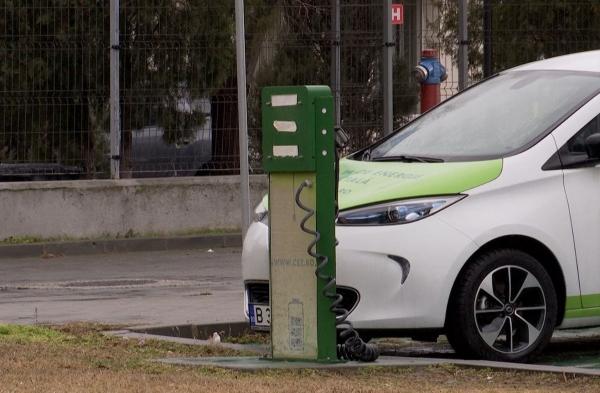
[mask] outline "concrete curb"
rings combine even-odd
[[[251,330],[247,321],[240,321],[238,322],[203,324],[188,324],[188,325],[133,327],[127,328],[123,330],[109,331],[102,333],[106,335],[120,337],[124,339],[153,340],[172,342],[186,345],[209,346],[214,346],[264,355],[270,353],[270,346],[262,344],[236,344],[224,342],[217,344],[202,338],[210,337],[213,332],[219,332],[227,336],[239,336],[251,332]]]
[[[257,344],[235,344],[223,342],[218,344],[215,344],[207,340],[194,339],[190,338],[172,337],[159,335],[139,333],[126,330],[121,331],[114,331],[104,332],[104,335],[120,337],[124,339],[149,340],[153,340],[171,342],[186,345],[220,347],[240,351],[254,353],[261,355],[266,355],[271,352],[269,346]]]
[[[137,326],[128,328],[129,332],[171,337],[177,337],[197,339],[209,337],[213,332],[222,332],[228,336],[239,336],[253,332],[252,331],[247,321],[237,321],[235,322],[230,322],[203,324],[190,324],[163,326]]]
[[[30,244],[10,245],[0,245],[0,259],[14,258],[41,257],[45,255],[89,255],[111,253],[176,250],[236,247],[241,247],[242,241],[240,232],[229,234],[155,238],[134,238],[128,239],[94,240],[54,242]]]

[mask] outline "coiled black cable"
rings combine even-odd
[[[349,313],[341,304],[343,300],[343,296],[335,291],[336,283],[336,278],[323,272],[329,262],[329,258],[316,252],[316,246],[321,237],[320,233],[307,227],[306,224],[309,219],[315,215],[315,210],[303,204],[299,197],[305,188],[312,187],[312,183],[306,179],[298,188],[295,195],[295,200],[298,207],[307,213],[301,221],[300,226],[303,231],[315,237],[306,250],[317,261],[316,276],[320,279],[327,282],[322,291],[323,295],[332,300],[330,311],[335,314],[336,325],[341,331],[339,335],[341,343],[337,343],[337,355],[339,359],[364,361],[369,362],[375,361],[379,355],[378,349],[375,345],[366,343],[362,340],[350,321],[346,321]]]

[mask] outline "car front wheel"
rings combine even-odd
[[[524,362],[538,354],[548,344],[557,321],[557,301],[555,289],[550,276],[537,259],[522,251],[513,249],[494,250],[480,256],[466,268],[459,278],[448,308],[446,324],[446,332],[450,343],[459,355],[498,361]]]

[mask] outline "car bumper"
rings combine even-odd
[[[417,222],[405,225],[360,227],[336,226],[336,234],[339,244],[336,250],[337,268],[337,285],[355,289],[359,294],[359,301],[349,318],[357,329],[385,330],[390,329],[410,330],[443,328],[449,296],[456,277],[465,262],[476,250],[476,244],[461,232],[433,216]],[[249,229],[246,237],[242,256],[243,278],[245,282],[269,281],[268,226],[255,222]]]

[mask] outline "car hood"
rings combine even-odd
[[[387,201],[427,196],[458,194],[489,182],[497,178],[502,171],[502,159],[495,160],[464,162],[430,163],[380,162],[362,161],[343,159],[340,164],[338,203],[341,210]]]

